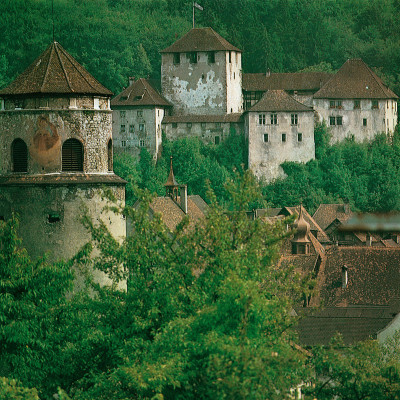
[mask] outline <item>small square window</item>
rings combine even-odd
[[[218,129],[219,128],[221,127],[221,123],[220,122],[216,122],[215,125]]]
[[[206,128],[206,123],[205,122],[201,122],[201,128]]]
[[[145,124],[139,124],[139,131],[143,132],[145,129]]]
[[[215,136],[214,139],[214,143],[215,145],[219,145],[220,143],[220,136]]]
[[[336,124],[340,126],[341,126],[343,121],[342,120],[342,116],[337,116],[336,119]]]
[[[126,127],[123,123],[121,126],[120,124],[120,133],[125,133],[126,129]]]
[[[209,52],[208,53],[208,63],[215,63],[215,52],[213,51]]]
[[[126,147],[126,141],[121,141],[121,145],[122,147]]]
[[[180,64],[180,53],[174,53],[173,56],[173,63],[176,64]]]
[[[271,125],[277,125],[277,115],[278,114],[275,113],[271,114]]]
[[[265,125],[266,121],[266,117],[265,114],[259,114],[259,125]]]
[[[298,133],[297,136],[297,138],[298,142],[302,142],[303,137],[302,133]]]
[[[177,128],[177,124],[178,125],[175,121],[173,124],[172,122],[172,128]]]
[[[330,108],[335,108],[336,106],[336,105],[335,101],[331,100],[329,104],[330,104]]]
[[[282,133],[282,142],[286,142],[286,133]]]
[[[329,124],[332,126],[336,125],[336,118],[334,116],[330,116],[329,119]]]
[[[190,63],[194,64],[197,63],[197,52],[189,52],[188,54],[187,52],[187,57]]]
[[[142,118],[143,116],[143,111],[142,110],[138,110],[137,113],[137,117],[138,117]]]
[[[298,114],[291,114],[291,124],[293,125],[297,125],[298,123]]]
[[[360,100],[354,100],[354,109],[360,109]]]
[[[126,112],[124,111],[120,111],[120,118],[122,119],[126,117]]]
[[[48,215],[48,222],[51,223],[55,223],[60,222],[61,218],[60,219],[60,214],[56,213],[52,213]]]
[[[139,147],[145,147],[145,140],[139,140]]]
[[[373,100],[372,103],[372,109],[379,109],[379,104],[377,100]]]
[[[19,99],[15,99],[14,101],[15,107],[15,109],[23,109],[23,100]]]
[[[188,122],[187,125],[188,128],[191,128],[192,127],[192,123],[190,122]]]
[[[129,126],[129,133],[134,133],[134,126],[135,125],[131,124]]]
[[[367,118],[363,118],[363,126],[366,127],[367,125]]]
[[[267,142],[269,142],[269,137],[268,133],[265,133],[263,137],[264,139],[265,144]]]

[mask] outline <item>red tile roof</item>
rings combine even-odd
[[[308,107],[301,103],[297,101],[283,90],[268,90],[258,102],[252,107],[247,112],[265,112],[269,111],[296,112],[311,112],[314,110],[310,107]]]
[[[249,73],[243,74],[243,90],[248,91],[284,90],[289,91],[308,91],[315,92],[321,88],[333,75],[329,73],[319,72],[300,72],[296,73],[272,73],[268,74],[264,73]]]
[[[314,98],[335,99],[335,98],[344,99],[395,99],[399,97],[388,88],[378,76],[360,59],[351,59],[346,61],[336,74],[314,95]]]
[[[161,53],[190,52],[197,51],[236,51],[241,52],[241,50],[231,44],[217,33],[210,27],[204,28],[196,28],[192,29],[181,38],[179,39],[170,46],[161,51]]]
[[[7,87],[0,91],[0,95],[25,95],[52,94],[75,95],[83,94],[92,95],[111,96],[112,92],[107,89],[102,85],[91,75],[69,54],[65,51],[59,43],[54,42],[20,75]]]
[[[111,101],[111,106],[121,108],[119,107],[132,106],[157,106],[172,107],[171,103],[166,100],[150,83],[149,81],[143,78],[140,78],[119,94]]]

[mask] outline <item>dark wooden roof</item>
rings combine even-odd
[[[310,107],[308,107],[301,103],[297,101],[291,96],[283,90],[268,90],[258,102],[252,107],[247,112],[264,112],[271,111],[294,112],[292,111],[301,112],[311,112],[314,110]]]
[[[213,123],[217,122],[224,123],[236,123],[241,121],[242,113],[230,113],[232,114],[216,115],[181,115],[165,116],[162,122],[163,124],[174,123],[199,123],[204,122]]]
[[[339,70],[314,96],[314,98],[337,99],[395,99],[399,97],[388,88],[378,76],[360,59],[348,59]]]
[[[204,28],[196,28],[192,29],[181,38],[179,39],[170,46],[161,51],[161,53],[190,52],[197,51],[234,51],[241,52],[241,50],[231,44],[217,33],[210,27]]]
[[[25,95],[90,95],[111,96],[112,92],[107,89],[102,85],[84,68],[69,54],[65,51],[59,43],[54,42],[20,75],[7,87],[0,91],[0,95],[4,96]]]
[[[140,78],[119,94],[111,101],[111,106],[120,108],[126,106],[158,106],[171,107],[172,105],[151,85],[149,81],[143,78]]]
[[[353,214],[348,205],[342,204],[320,204],[320,205],[314,214],[313,218],[320,227],[324,230],[336,219],[343,223],[343,222],[348,220]]]
[[[321,72],[300,72],[296,73],[247,73],[243,74],[243,81],[242,86],[244,91],[258,91],[275,90],[298,91],[306,91],[317,92],[332,76],[333,74]]]

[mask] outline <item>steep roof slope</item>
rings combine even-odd
[[[297,101],[283,90],[268,90],[258,102],[252,107],[247,111],[252,112],[275,111],[289,112],[294,111],[298,112],[305,111],[313,111],[312,107],[308,107],[301,103]]]
[[[343,204],[320,204],[320,205],[314,214],[313,218],[320,227],[324,230],[336,219],[342,222],[346,221],[352,216],[352,212],[347,205]]]
[[[248,91],[255,91],[278,90],[280,89],[290,91],[312,91],[314,92],[320,89],[332,76],[332,74],[323,72],[300,72],[296,73],[272,73],[268,74],[264,73],[247,73],[243,74],[243,90]]]
[[[102,85],[68,53],[65,51],[59,43],[54,42],[20,75],[7,87],[0,91],[0,95],[19,95],[56,94],[85,94],[111,96],[112,92],[107,89]]]
[[[241,52],[241,50],[231,44],[225,39],[208,26],[204,28],[193,28],[181,38],[179,39],[170,46],[161,51],[161,53],[187,52],[198,51],[236,51]]]
[[[348,59],[339,70],[314,96],[314,98],[322,98],[333,99],[337,98],[346,99],[350,99],[354,98],[359,99],[394,99],[399,97],[387,87],[386,87],[382,80],[360,59]]]
[[[119,94],[111,101],[111,106],[172,106],[150,83],[149,81],[143,78],[140,78]]]

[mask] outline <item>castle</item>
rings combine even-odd
[[[122,150],[138,154],[141,147],[147,148],[156,159],[160,148],[162,130],[170,140],[194,135],[207,143],[220,144],[232,131],[245,135],[248,141],[249,167],[260,178],[270,181],[284,175],[280,164],[286,161],[307,162],[315,157],[314,128],[316,123],[325,122],[329,127],[332,143],[352,136],[357,141],[371,140],[378,133],[392,134],[397,124],[397,97],[361,59],[349,59],[336,74],[318,72],[242,74],[242,52],[223,38],[211,28],[194,28],[161,52],[161,85],[144,79],[132,81],[130,86],[112,100],[114,146],[117,151]]]

